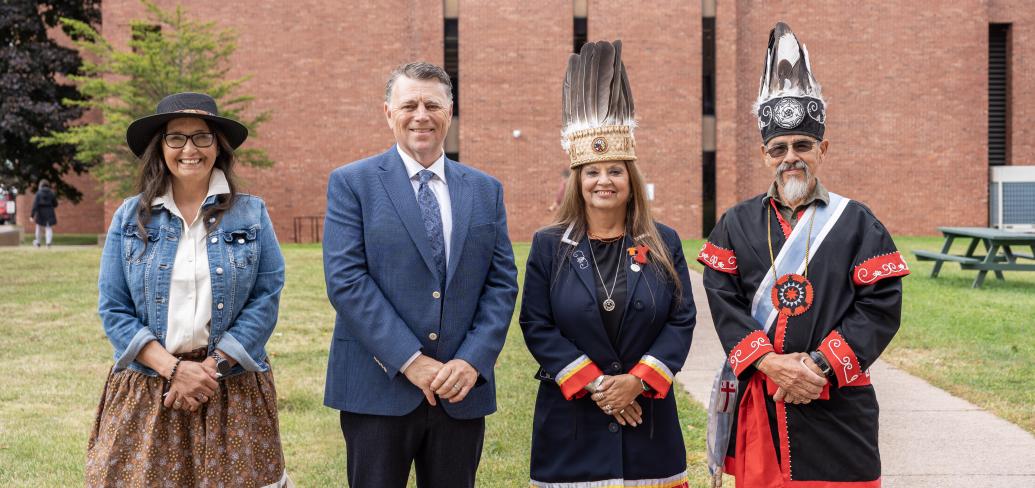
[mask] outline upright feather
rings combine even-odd
[[[573,74],[578,55],[573,53],[569,56],[567,68],[562,91],[562,110],[563,116],[562,123],[566,127],[572,119],[572,111],[573,100],[571,94]]]
[[[596,43],[587,43],[583,45],[581,57],[585,68],[585,75],[583,79],[584,92],[586,95],[585,105],[586,115],[586,121],[593,124],[599,121],[597,114],[597,93],[599,68],[597,65],[597,47]]]
[[[612,91],[612,80],[614,77],[614,65],[615,49],[610,42],[600,41],[597,44],[597,65],[598,67],[596,93],[597,114],[598,120],[606,122],[609,118],[609,111],[611,103],[610,98]]]

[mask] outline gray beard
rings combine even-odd
[[[813,177],[808,166],[802,162],[790,163],[781,163],[778,167],[776,173],[776,182],[781,195],[788,204],[801,201],[807,196],[810,184],[813,179]],[[791,169],[800,169],[804,171],[804,178],[795,178],[783,179],[783,173]]]

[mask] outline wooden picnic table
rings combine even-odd
[[[973,283],[973,288],[980,288],[988,272],[993,271],[998,280],[1004,280],[1003,271],[1035,271],[1035,233],[1010,232],[992,228],[974,227],[938,227],[945,239],[941,252],[918,250],[912,251],[919,261],[935,261],[931,276],[936,279],[943,263],[947,261],[959,262],[963,270],[978,270],[978,274]],[[949,254],[953,241],[958,238],[971,239],[964,255]],[[980,242],[984,248],[984,254],[977,254],[977,247]],[[1015,248],[1028,248],[1032,253],[1016,252]],[[1018,258],[1033,261],[1032,263],[1018,262]]]

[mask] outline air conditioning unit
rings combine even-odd
[[[995,166],[991,168],[989,196],[989,218],[990,226],[1004,230],[1027,232],[1035,232],[1035,166]]]

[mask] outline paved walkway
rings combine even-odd
[[[1013,488],[1035,488],[1035,436],[1015,425],[946,392],[879,359],[871,369],[873,382],[880,404],[880,444],[884,486],[888,488]],[[714,376],[725,356],[714,330],[700,274],[691,271],[698,312],[693,344],[687,364],[676,378],[698,402],[707,405]]]

